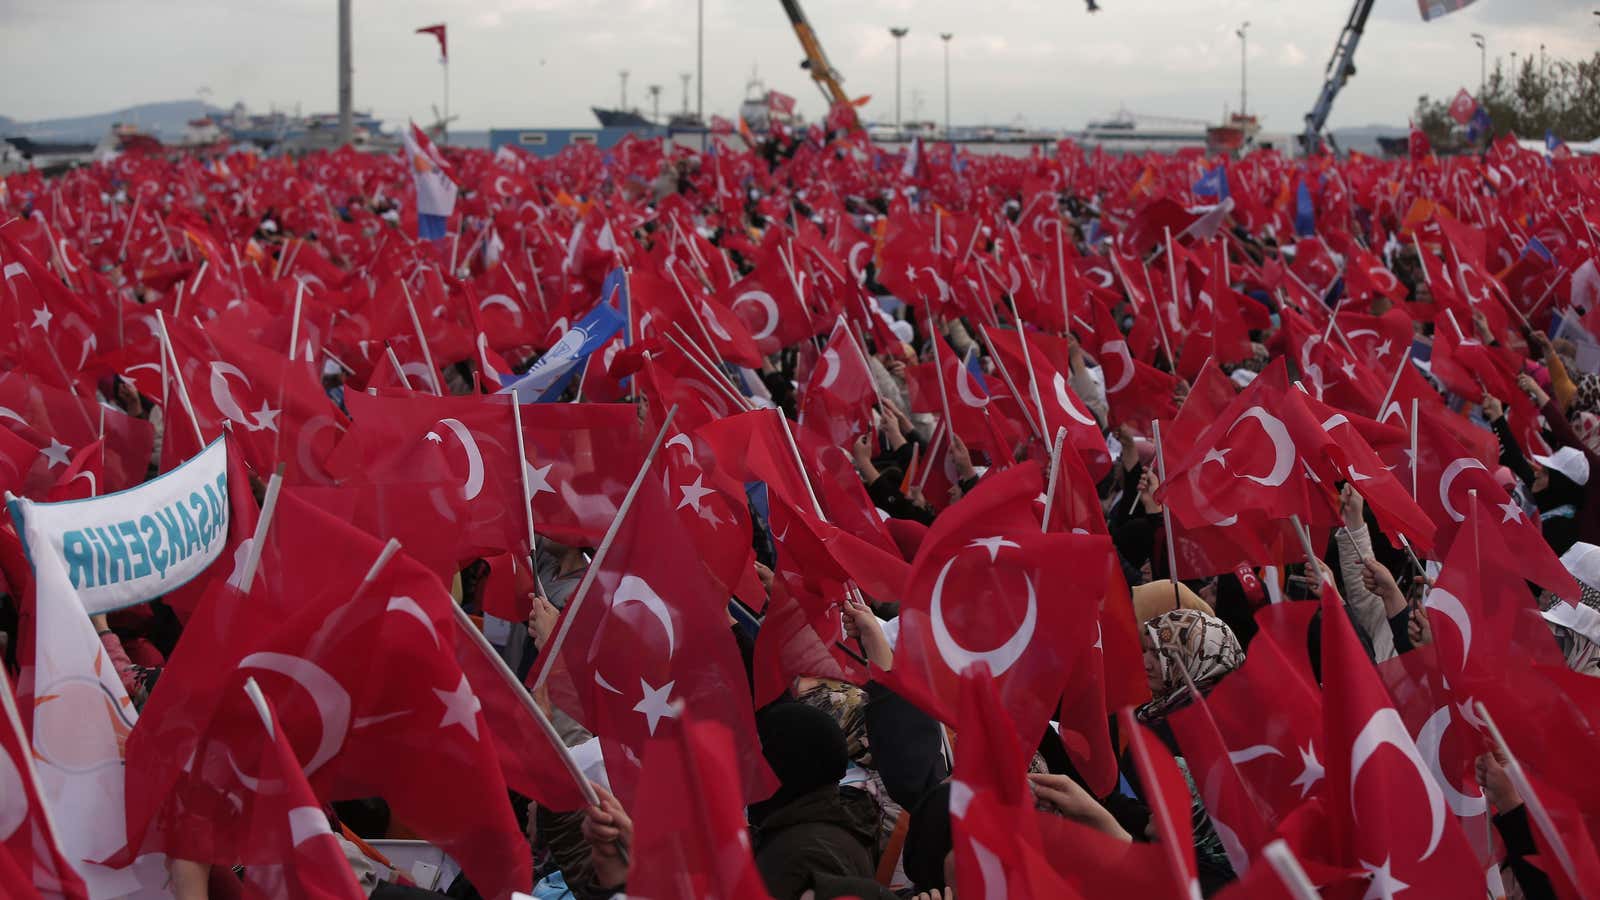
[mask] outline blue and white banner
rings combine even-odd
[[[624,328],[626,321],[622,313],[606,303],[600,303],[590,313],[573,325],[553,347],[536,361],[525,374],[506,384],[499,393],[514,393],[519,403],[544,402],[558,398],[586,359]]]
[[[10,499],[9,510],[25,549],[37,568],[40,553],[47,553],[60,560],[86,611],[92,615],[147,602],[186,584],[213,563],[221,553],[228,539],[230,514],[225,439],[219,438],[190,460],[162,476],[122,492],[57,503],[41,503],[22,498]]]

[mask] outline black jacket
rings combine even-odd
[[[856,789],[831,785],[801,796],[766,817],[755,830],[753,845],[755,862],[769,893],[777,900],[797,900],[806,890],[815,888],[817,875],[872,878],[876,871],[876,805],[869,796]]]

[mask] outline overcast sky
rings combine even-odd
[[[1294,131],[1315,99],[1329,54],[1352,5],[1348,0],[1099,0],[1102,11],[1089,16],[1080,0],[801,0],[851,95],[871,94],[868,118],[893,121],[895,52],[888,25],[909,26],[903,49],[904,117],[943,118],[943,50],[937,33],[949,30],[953,120],[958,124],[1025,122],[1040,127],[1077,127],[1125,107],[1140,114],[1215,119],[1238,104],[1240,55],[1237,25],[1249,19],[1249,103],[1269,131]],[[617,104],[620,69],[630,69],[629,102],[648,107],[645,85],[660,83],[664,111],[682,104],[680,73],[695,70],[695,0],[354,0],[355,103],[392,123],[427,119],[443,92],[433,40],[412,30],[442,20],[450,28],[451,111],[462,116],[456,128],[590,125],[589,106]],[[0,115],[30,119],[101,112],[140,102],[196,97],[203,87],[218,106],[241,100],[254,109],[301,104],[306,112],[336,110],[336,0],[0,0]],[[1487,34],[1491,61],[1515,53],[1575,57],[1600,49],[1594,0],[1487,0],[1432,23],[1421,22],[1415,0],[1379,0],[1357,58],[1359,72],[1337,103],[1333,125],[1404,124],[1419,94],[1447,95],[1478,83],[1479,58],[1469,34]],[[705,112],[734,114],[754,69],[767,86],[797,96],[807,117],[818,118],[826,108],[797,64],[802,53],[777,0],[705,0]]]

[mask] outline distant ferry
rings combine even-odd
[[[1082,135],[1082,143],[1089,148],[1098,147],[1110,153],[1174,152],[1185,149],[1199,149],[1212,153],[1228,153],[1237,152],[1253,141],[1260,131],[1260,125],[1255,116],[1232,115],[1226,123],[1219,125],[1208,124],[1205,120],[1140,116],[1123,109],[1110,119],[1089,122]]]

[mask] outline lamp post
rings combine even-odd
[[[1245,116],[1247,111],[1247,32],[1250,25],[1250,21],[1246,21],[1236,30],[1236,34],[1240,40],[1241,50],[1241,66],[1240,105],[1239,116]]]
[[[652,99],[652,105],[653,112],[652,117],[655,122],[659,124],[660,120],[660,98],[662,87],[659,83],[648,85],[647,90]]]
[[[895,40],[896,53],[895,64],[895,113],[896,135],[897,139],[901,136],[902,129],[901,108],[901,55],[902,39],[908,34],[909,28],[896,26],[888,29]]]
[[[950,32],[944,32],[939,35],[944,45],[944,64],[945,136],[947,141],[952,139],[950,103],[950,43],[954,34]]]
[[[629,70],[619,70],[620,84],[620,90],[619,109],[623,111],[627,110],[627,82],[629,75]]]
[[[1478,98],[1481,103],[1486,91],[1486,38],[1481,33],[1472,33],[1471,37],[1480,51],[1480,90]]]

